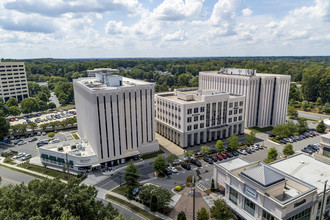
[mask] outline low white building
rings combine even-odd
[[[250,163],[240,158],[236,158],[216,163],[214,167],[214,178],[216,187],[225,188],[225,196],[223,197],[233,211],[244,219],[251,220],[315,220],[319,219],[323,204],[323,212],[326,216],[330,214],[330,184],[327,185],[324,203],[323,202],[323,193],[325,181],[330,179],[330,165],[314,159],[313,157],[303,154],[297,154],[289,158],[277,161],[271,164],[265,164],[261,162],[254,162]]]
[[[72,169],[77,171],[82,170],[89,170],[93,168],[97,168],[101,166],[100,165],[97,155],[87,141],[88,140],[72,140],[74,141],[69,141],[52,144],[45,145],[39,148],[38,148],[41,161],[43,164],[47,164],[53,166],[57,166],[61,168],[68,165]]]
[[[106,68],[96,68],[93,70],[87,70],[88,77],[95,77],[97,73],[115,74],[118,74],[119,72],[119,70],[118,69]]]
[[[161,93],[155,95],[156,103],[156,132],[178,145],[184,148],[195,145],[229,137],[233,134],[240,134],[244,133],[244,96],[239,96],[221,92],[214,90],[197,90],[197,88],[187,88],[183,89],[177,89],[173,92]]]
[[[319,154],[324,156],[329,157],[329,162],[330,160],[330,132],[329,134],[321,135],[320,149]]]

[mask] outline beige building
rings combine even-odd
[[[319,154],[322,155],[329,157],[329,161],[330,159],[330,134],[326,134],[321,136],[320,149]]]
[[[233,95],[213,90],[197,90],[197,88],[188,88],[184,89],[177,89],[173,92],[161,93],[156,95],[156,132],[183,148],[190,146],[228,137],[235,133],[236,134],[240,134],[244,133],[244,108],[245,110],[244,96]]]
[[[156,151],[159,149],[159,145],[155,138],[154,107],[154,84],[137,80],[126,78],[106,72],[95,73],[95,77],[78,79],[73,82],[75,94],[75,101],[77,114],[78,134],[83,139],[87,139],[94,152],[98,155],[99,162],[110,166],[115,164],[122,163],[136,155]]]
[[[27,81],[25,67],[24,62],[0,62],[0,97],[2,97],[5,103],[10,97],[15,97],[19,102],[23,100],[25,98],[29,97]]]
[[[214,178],[216,186],[225,188],[225,194],[224,199],[233,211],[244,219],[249,220],[318,220],[323,206],[323,212],[326,216],[330,214],[330,184],[327,185],[324,203],[322,203],[323,199],[323,193],[325,181],[330,179],[330,165],[314,159],[313,157],[303,154],[297,154],[286,159],[280,160],[268,165],[261,162],[248,162],[240,158],[236,158],[216,163],[214,167]]]
[[[291,76],[287,75],[263,74],[258,72],[257,74],[255,70],[246,69],[224,68],[218,71],[199,72],[199,89],[213,89],[238,95],[244,95],[246,99],[245,112],[245,127],[252,127],[256,126],[261,127],[274,126],[278,124],[285,123],[287,111],[290,83]]]

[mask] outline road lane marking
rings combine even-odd
[[[21,184],[21,182],[16,181],[3,177],[1,178],[4,180],[18,184]],[[26,185],[28,184],[23,184]]]

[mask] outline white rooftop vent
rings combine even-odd
[[[304,161],[300,161],[301,165],[302,164],[306,163]]]

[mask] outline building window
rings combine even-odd
[[[312,208],[308,208],[299,213],[287,219],[288,220],[308,220],[310,219],[311,209]]]
[[[190,131],[191,129],[191,125],[187,126],[187,131]]]
[[[205,107],[201,107],[200,110],[200,112],[204,112],[205,111]]]
[[[243,120],[242,119],[242,116],[239,116],[239,121]]]
[[[200,128],[204,128],[204,123],[201,123],[200,126]]]
[[[231,123],[232,122],[232,118],[228,118],[228,123]]]
[[[239,109],[239,113],[242,113],[243,109]]]
[[[275,218],[270,214],[264,210],[263,211],[262,220],[274,220]]]
[[[200,115],[200,120],[204,120],[204,115]]]
[[[231,188],[230,187],[229,196],[229,200],[233,202],[233,203],[237,205],[238,196],[238,192],[235,190]]]
[[[194,116],[194,121],[198,121],[198,116]]]
[[[238,107],[238,102],[235,102],[235,105],[233,106]]]
[[[240,104],[238,105],[243,106],[243,101],[240,101]]]
[[[229,103],[229,108],[232,108],[233,107],[233,103]]]
[[[187,118],[187,123],[190,123],[192,120],[192,118],[190,117]]]
[[[234,114],[237,114],[237,109],[234,109]]]
[[[195,124],[194,126],[194,130],[198,129],[198,124]]]
[[[232,110],[229,110],[229,115],[232,115]]]
[[[255,208],[255,204],[249,200],[250,199],[245,198],[244,205],[244,210],[247,211],[250,215],[254,216]]]
[[[191,109],[187,109],[187,114],[192,114],[192,109],[190,108]]]
[[[237,117],[234,117],[234,122],[238,121],[237,120]]]
[[[198,113],[198,108],[194,108],[194,113]]]

